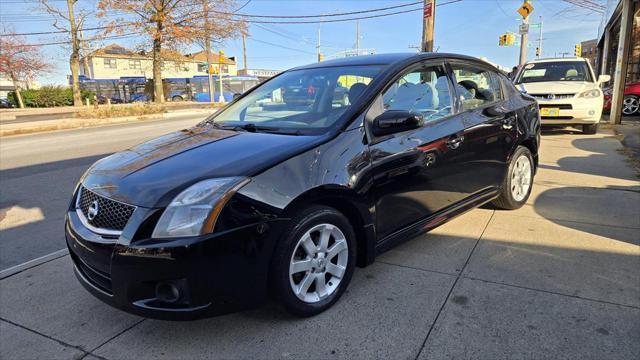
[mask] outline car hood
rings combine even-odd
[[[516,84],[516,87],[521,91],[531,94],[577,94],[590,89],[597,88],[595,84],[590,82],[572,81],[553,81],[549,82],[536,82]]]
[[[164,207],[181,191],[198,181],[210,178],[234,176],[252,176],[271,166],[322,142],[326,136],[299,136],[222,130],[211,127],[196,127],[168,134],[99,160],[87,171],[82,180],[83,186],[103,196],[129,204],[145,207]]]

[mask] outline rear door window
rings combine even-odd
[[[456,87],[460,102],[462,107],[462,111],[473,109],[497,101],[502,100],[503,96],[501,86],[497,76],[490,71],[482,68],[471,65],[452,64],[452,67],[456,82]]]

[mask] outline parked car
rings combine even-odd
[[[622,114],[627,116],[636,114],[640,114],[640,82],[626,84],[624,92],[623,105],[622,110]],[[611,109],[611,105],[613,93],[612,87],[608,87],[603,90],[604,96],[604,110],[608,113]]]
[[[589,134],[596,134],[602,113],[603,105],[603,95],[600,85],[611,78],[607,75],[601,75],[597,79],[587,59],[579,58],[558,58],[554,59],[544,59],[529,61],[520,69],[514,82],[518,88],[538,100],[543,125],[575,125],[582,126],[583,132]]]
[[[14,108],[15,106],[6,98],[0,98],[0,108]]]
[[[291,313],[309,317],[330,308],[346,290],[356,266],[369,266],[379,254],[408,239],[436,227],[473,208],[489,202],[502,209],[518,209],[528,200],[537,166],[540,137],[539,109],[534,98],[520,93],[509,80],[486,62],[466,56],[437,53],[360,56],[322,62],[285,71],[233,100],[231,104],[194,127],[166,135],[105,158],[92,165],[79,181],[66,215],[66,240],[79,282],[96,297],[120,309],[146,317],[181,320],[221,314],[257,306],[271,294]],[[318,89],[312,108],[293,111],[279,106],[260,106],[259,102],[297,83],[303,77],[330,84]],[[334,88],[340,76],[362,79],[348,86],[349,106],[333,107]],[[478,91],[470,92],[460,81],[473,82]]]
[[[282,96],[285,103],[289,105],[300,105],[307,106],[314,103],[318,88],[322,86],[322,84],[314,84],[310,83],[308,84],[293,84],[282,89]],[[348,89],[345,87],[337,84],[334,86],[333,97],[333,104],[348,105]]]

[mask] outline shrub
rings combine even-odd
[[[143,104],[135,103],[137,104],[115,106],[101,105],[97,109],[91,108],[86,108],[76,113],[76,117],[85,118],[107,118],[116,117],[137,116],[162,113],[167,112],[164,106],[149,104]]]
[[[68,87],[56,86],[44,86],[38,89],[26,89],[21,91],[21,93],[25,107],[44,107],[67,106],[73,106],[73,96],[72,89]],[[91,91],[81,90],[81,97],[83,100],[87,98],[93,100],[95,93]],[[18,105],[17,97],[16,97],[15,92],[9,92],[8,97],[9,101],[16,106]]]

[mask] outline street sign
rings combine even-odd
[[[428,2],[424,5],[423,14],[423,18],[428,18],[432,16],[432,10],[433,4],[432,2]]]
[[[534,9],[532,5],[527,1],[526,0],[523,4],[517,11],[522,17],[526,19],[533,11]]]
[[[532,23],[530,24],[529,25],[530,29],[537,29],[541,27],[542,27],[542,23]]]
[[[519,27],[519,33],[522,34],[527,34],[529,31],[529,24],[521,24]]]

